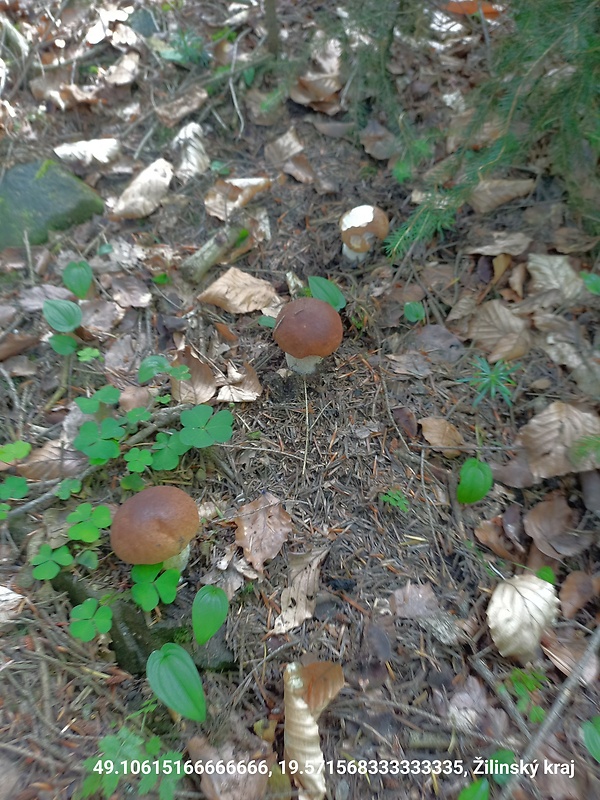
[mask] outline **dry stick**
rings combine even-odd
[[[309,416],[307,392],[307,387],[306,376],[303,379],[304,388],[305,410],[305,449],[302,470],[302,476],[304,476],[306,471],[308,452],[310,438],[309,425]]]
[[[583,657],[575,666],[565,682],[544,721],[530,743],[522,757],[522,762],[531,762],[547,737],[560,718],[562,712],[581,677],[591,660],[600,645],[600,626],[598,626],[592,635]],[[522,776],[512,775],[505,785],[498,800],[509,800],[513,795],[513,791],[520,784]]]

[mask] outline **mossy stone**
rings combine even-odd
[[[30,244],[40,244],[47,241],[49,230],[61,230],[85,221],[94,215],[103,213],[104,207],[103,201],[97,193],[61,165],[51,160],[40,160],[17,165],[6,171],[0,183],[0,251],[7,247],[18,247],[23,245],[23,232],[27,231]]]

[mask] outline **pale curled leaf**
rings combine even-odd
[[[454,458],[460,456],[462,451],[455,448],[464,444],[464,440],[461,434],[455,426],[442,418],[429,417],[417,420],[422,427],[423,435],[427,442],[432,445],[433,449],[439,449],[447,458]]]
[[[248,402],[256,400],[262,394],[262,388],[257,374],[253,367],[248,363],[244,363],[242,370],[239,370],[229,361],[227,371],[227,379],[228,383],[220,388],[216,399],[221,402]]]
[[[596,594],[596,589],[591,575],[583,571],[574,571],[567,576],[562,585],[559,595],[563,616],[567,619],[573,619],[579,610],[585,606]]]
[[[119,198],[113,210],[115,216],[128,219],[142,218],[148,216],[157,209],[168,190],[173,174],[173,166],[164,159],[158,159],[136,176]]]
[[[390,597],[390,607],[394,615],[400,618],[413,619],[434,615],[440,613],[440,607],[436,596],[430,583],[414,584],[409,581],[405,586],[395,590]]]
[[[535,181],[531,179],[483,179],[473,189],[467,201],[477,213],[486,213],[516,198],[525,196],[531,192],[535,186]]]
[[[228,220],[235,210],[245,207],[255,196],[271,187],[272,181],[265,177],[257,177],[253,178],[247,178],[223,180],[217,180],[212,188],[206,194],[204,200],[207,213],[224,221]]]
[[[528,511],[523,520],[526,533],[533,539],[539,550],[552,558],[561,560],[565,557],[579,554],[589,547],[593,538],[593,534],[586,532],[579,533],[573,530],[579,519],[579,514],[574,509],[570,508],[566,500],[562,495],[548,497],[534,506]]]
[[[195,349],[188,345],[184,345],[178,352],[176,357],[172,363],[173,367],[187,366],[190,373],[190,378],[186,380],[181,380],[171,377],[171,393],[176,401],[182,403],[191,403],[195,405],[206,403],[213,397],[216,391],[216,379],[210,367],[201,360]]]
[[[212,304],[232,313],[245,313],[256,310],[269,305],[276,300],[277,294],[274,288],[269,282],[255,277],[232,266],[230,269],[210,285],[205,291],[200,294],[198,299],[202,302]]]
[[[558,256],[533,253],[528,256],[527,268],[532,278],[529,288],[532,293],[546,292],[550,289],[557,289],[565,301],[574,301],[583,291],[584,285],[582,280],[571,266],[570,259],[563,255]]]
[[[473,319],[469,328],[469,335],[478,346],[492,354],[489,360],[493,362],[501,358],[507,361],[521,357],[528,351],[531,343],[531,338],[527,322],[515,314],[499,300],[493,300],[483,304]]]
[[[245,557],[258,572],[262,574],[265,561],[274,558],[279,552],[292,530],[291,518],[277,498],[268,492],[266,492],[256,500],[241,507],[234,521],[237,527],[236,534],[236,544],[243,548]]]
[[[312,618],[315,606],[319,583],[319,574],[320,566],[328,553],[329,549],[324,549],[306,553],[296,554],[290,554],[288,561],[289,567],[288,586],[282,591],[281,600],[281,613],[275,620],[273,632],[277,634],[284,633],[300,625],[307,619]]]
[[[266,145],[264,149],[264,153],[266,160],[275,165],[280,165],[303,151],[304,146],[299,139],[295,129],[293,127],[277,139]]]
[[[558,608],[558,600],[555,589],[551,584],[531,574],[517,576],[502,582],[495,588],[487,610],[488,622],[492,638],[501,655],[507,657],[513,657],[525,663],[534,658],[545,629],[554,625]]]
[[[554,631],[547,632],[542,639],[541,647],[544,653],[563,674],[570,675],[573,670],[582,659],[587,650],[589,642],[573,629],[562,629],[558,637]],[[592,688],[596,688],[600,667],[600,661],[597,654],[593,654],[585,667],[580,679],[581,683]]]
[[[214,765],[231,763],[244,765],[240,768],[231,772],[225,771],[221,773],[210,769],[203,772],[200,787],[206,800],[263,800],[268,783],[268,772],[259,771],[260,764],[269,758],[269,747],[259,739],[247,733],[246,742],[248,739],[253,747],[252,753],[242,749],[241,745],[225,742],[218,748],[213,747],[204,736],[196,736],[189,740],[187,749],[191,762]]]

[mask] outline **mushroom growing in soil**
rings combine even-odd
[[[364,260],[376,241],[385,239],[389,231],[389,221],[387,215],[380,208],[369,205],[362,205],[354,208],[344,214],[339,221],[343,245],[342,251],[348,260],[356,263]]]
[[[277,318],[273,334],[276,342],[286,354],[286,360],[290,369],[302,375],[312,374],[322,359],[337,350],[343,338],[343,325],[339,314],[329,303],[312,297],[303,297],[289,303],[281,310]]]
[[[120,559],[131,564],[157,564],[163,561],[165,568],[175,568],[181,571],[185,568],[189,556],[190,542],[197,533],[199,526],[199,516],[196,504],[190,496],[180,489],[172,486],[156,486],[145,489],[129,498],[118,509],[112,523],[110,535],[112,549]]]

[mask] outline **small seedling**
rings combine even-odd
[[[404,304],[404,316],[407,321],[411,323],[415,323],[423,321],[426,317],[424,305],[420,302],[408,302]]]
[[[140,384],[145,383],[160,374],[165,373],[178,380],[189,380],[191,376],[187,366],[171,366],[167,358],[161,355],[151,355],[142,360],[138,372],[138,380]]]
[[[163,703],[177,713],[186,718],[198,722],[203,722],[206,717],[206,703],[201,679],[195,664],[188,652],[182,646],[172,643],[167,643],[159,650],[152,652],[148,659],[146,668],[148,681],[153,691]]]
[[[0,462],[7,463],[9,464],[15,461],[21,460],[27,457],[31,450],[31,445],[28,443],[21,440],[0,446]]]
[[[192,623],[195,639],[201,645],[206,643],[221,627],[226,619],[229,607],[229,602],[226,594],[221,588],[211,585],[207,585],[198,591],[192,605]]]
[[[0,500],[19,499],[23,499],[28,493],[28,487],[26,478],[15,476],[8,476],[0,486]]]
[[[101,352],[96,348],[84,347],[77,354],[77,359],[82,363],[88,363],[96,359],[103,359]]]
[[[43,308],[43,314],[49,326],[60,333],[69,333],[74,331],[81,325],[82,317],[82,312],[80,307],[75,303],[67,300],[57,299],[49,299],[44,301]]]
[[[69,499],[72,494],[76,494],[80,492],[82,487],[82,484],[80,480],[72,478],[67,478],[62,480],[55,490],[54,493],[58,498],[65,501]]]
[[[145,488],[145,484],[139,474],[135,473],[131,473],[121,478],[120,483],[121,488],[128,491],[139,492]]]
[[[276,319],[273,317],[262,315],[258,319],[258,323],[263,327],[273,329],[276,324]]]
[[[501,396],[510,407],[512,404],[512,393],[511,388],[517,385],[511,375],[518,369],[519,365],[509,366],[501,359],[491,366],[486,359],[478,356],[474,360],[473,373],[471,377],[459,380],[459,382],[467,383],[477,390],[478,394],[473,402],[475,408],[487,395],[493,402],[497,395]]]
[[[156,470],[172,470],[176,469],[179,463],[180,457],[191,449],[191,445],[187,445],[182,442],[179,433],[171,430],[166,432],[159,432],[156,437],[156,440],[152,447],[152,467]]]
[[[509,677],[509,689],[517,698],[517,709],[523,714],[527,714],[529,720],[534,723],[538,723],[542,722],[545,716],[545,710],[533,702],[532,697],[533,693],[539,691],[549,679],[541,672],[534,670],[513,669]]]
[[[176,599],[177,587],[180,577],[180,572],[175,569],[169,569],[161,573],[163,564],[156,565],[137,565],[132,568],[131,573],[132,580],[134,584],[132,588],[132,595],[134,602],[142,608],[145,612],[149,612],[158,606],[159,602],[166,604],[172,603]]]
[[[125,454],[124,459],[127,464],[127,468],[130,472],[139,473],[144,472],[146,468],[150,466],[153,462],[153,454],[149,451],[135,447]]]
[[[460,503],[471,504],[477,502],[486,496],[493,484],[493,474],[491,468],[486,463],[474,458],[470,458],[465,461],[460,470],[460,478],[457,490],[457,498]]]
[[[82,503],[71,513],[67,517],[67,522],[72,523],[67,532],[70,540],[76,541],[80,541],[91,544],[97,541],[100,537],[100,529],[108,528],[111,523],[110,509],[104,505],[100,505],[95,508],[89,503]]]
[[[346,299],[338,287],[330,281],[320,276],[310,276],[308,279],[308,284],[311,296],[329,303],[334,309],[338,312],[346,306]]]
[[[600,276],[586,271],[583,271],[579,273],[582,279],[587,290],[591,293],[595,295],[600,295]]]
[[[234,418],[229,410],[221,410],[213,414],[213,407],[206,405],[198,405],[181,413],[180,420],[183,427],[179,435],[183,444],[198,448],[208,447],[216,443],[221,443],[229,441],[233,435],[232,427]]]
[[[121,391],[117,388],[111,385],[105,385],[99,389],[90,397],[81,397],[75,399],[75,403],[84,414],[94,414],[98,412],[101,404],[110,405],[116,405],[120,399]]]
[[[379,495],[379,500],[387,505],[398,508],[403,512],[407,512],[409,509],[409,504],[407,499],[403,492],[399,489],[391,489],[386,492]]]
[[[76,339],[71,336],[64,334],[54,334],[48,340],[51,347],[58,355],[67,356],[71,355],[77,350],[78,344]]]
[[[458,796],[457,800],[488,800],[490,791],[489,781],[485,778],[475,780],[463,789]]]
[[[83,423],[73,443],[74,447],[87,455],[92,465],[105,465],[110,459],[118,457],[120,453],[119,441],[124,434],[122,424],[112,418],[106,418],[99,424],[93,421],[88,421]]]
[[[63,271],[62,278],[64,285],[76,296],[81,299],[85,298],[93,282],[93,273],[89,264],[85,260],[80,262],[69,262]]]
[[[70,615],[71,621],[69,626],[69,630],[72,636],[79,639],[84,642],[92,641],[98,634],[107,633],[110,629],[112,625],[112,609],[107,606],[100,606],[98,600],[94,598],[88,598],[82,604],[75,606],[72,610]]]
[[[52,549],[48,543],[42,544],[37,554],[31,559],[31,563],[34,567],[32,574],[35,579],[42,580],[51,580],[58,575],[62,568],[73,563],[73,558],[67,546],[62,546],[56,549]]]

